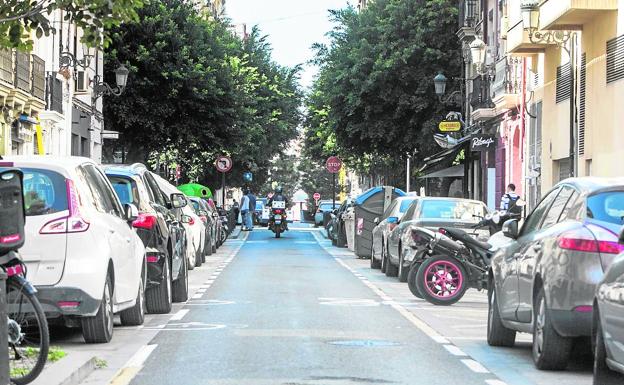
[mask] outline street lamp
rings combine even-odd
[[[85,69],[90,67],[91,60],[96,56],[92,53],[92,49],[86,44],[82,42],[82,49],[83,59],[78,60],[76,56],[69,51],[67,48],[66,51],[61,52],[61,56],[59,58],[59,66],[62,68],[73,67],[75,73],[79,67]]]
[[[462,95],[461,82],[460,85],[460,89],[454,91],[445,98],[448,80],[446,76],[440,71],[433,79],[435,90],[436,95],[441,103],[451,105],[457,105],[461,106],[463,102],[462,99]],[[463,81],[465,79],[455,78],[453,80]]]
[[[470,43],[470,49],[472,61],[477,67],[478,70],[482,68],[485,64],[486,55],[487,47],[486,43],[478,37]]]
[[[438,75],[434,77],[434,83],[436,95],[441,98],[446,92],[446,87],[448,79],[444,75],[441,71]]]
[[[95,104],[95,102],[100,96],[105,95],[109,95],[120,96],[126,88],[129,71],[122,63],[115,71],[116,83],[116,87],[114,88],[109,85],[109,84],[102,81],[100,76],[98,75],[95,76],[93,81],[94,83],[93,88],[92,99],[92,103]]]
[[[574,178],[576,167],[575,157],[576,155],[575,143],[576,123],[576,85],[575,80],[576,76],[576,62],[575,47],[576,33],[572,31],[559,30],[553,31],[539,31],[540,17],[539,1],[535,0],[523,0],[521,5],[523,28],[528,32],[529,40],[534,44],[555,44],[569,54],[570,62],[570,124],[569,135],[570,147],[569,151],[570,163],[570,176]]]

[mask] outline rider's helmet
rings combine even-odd
[[[281,186],[277,186],[275,189],[275,194],[282,194],[283,190]]]

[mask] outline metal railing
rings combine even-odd
[[[495,63],[495,76],[492,85],[492,97],[494,98],[504,94],[518,94],[521,92],[522,78],[521,58],[508,57],[504,57]]]
[[[479,3],[477,0],[460,0],[459,5],[459,27],[473,27],[477,24]]]
[[[493,105],[490,93],[490,82],[487,76],[476,76],[472,81],[472,92],[470,95],[470,103],[473,109],[476,110],[484,108],[493,108]]]
[[[13,66],[14,62],[14,56],[11,50],[4,49],[0,51],[0,81],[14,85],[14,75],[13,77],[14,70]]]

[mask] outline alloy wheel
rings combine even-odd
[[[544,337],[544,330],[546,319],[546,315],[545,302],[542,298],[540,300],[538,308],[538,313],[536,314],[535,335],[535,344],[534,348],[538,356],[542,354],[543,349]]]

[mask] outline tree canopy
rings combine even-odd
[[[218,155],[225,154],[234,158],[234,169],[229,175],[229,183],[242,185],[242,173],[250,170],[254,175],[253,187],[260,187],[266,180],[271,160],[284,152],[288,142],[296,137],[300,118],[301,92],[298,87],[298,68],[286,68],[275,63],[271,57],[271,48],[257,28],[245,40],[241,40],[230,31],[226,22],[203,17],[188,2],[181,0],[151,0],[139,13],[139,21],[118,26],[111,33],[112,43],[105,55],[105,73],[114,84],[113,71],[122,62],[130,71],[128,86],[122,96],[105,99],[104,114],[107,129],[119,131],[121,135],[117,147],[123,147],[129,161],[161,161],[180,165],[186,180],[214,184],[220,181],[212,163]]]
[[[450,0],[377,0],[359,13],[352,7],[330,12],[335,27],[328,33],[330,45],[317,45],[315,62],[320,66],[320,72],[306,101],[306,154],[318,157],[318,161],[330,154],[340,154],[352,168],[368,171],[382,164],[384,169],[401,170],[406,154],[418,153],[420,159],[438,150],[432,138],[435,128],[446,112],[434,93],[433,77],[441,70],[451,77],[461,72],[461,56],[459,42],[455,34],[457,23],[457,2]]]

